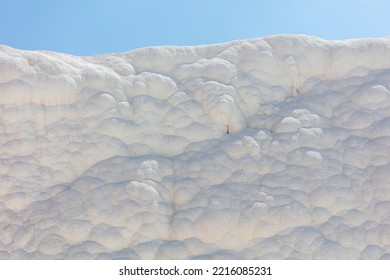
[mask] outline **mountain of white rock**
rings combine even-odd
[[[149,47],[125,53],[83,57],[44,51],[25,51],[0,45],[0,259],[390,259],[390,38],[328,41],[313,37],[284,35],[206,46],[184,47]]]

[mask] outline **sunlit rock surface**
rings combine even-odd
[[[342,41],[325,41],[316,37],[294,36],[273,36],[210,46],[145,48],[122,54],[110,54],[91,57],[80,57],[50,52],[23,51],[0,45],[0,259],[388,259],[390,255],[390,38]]]

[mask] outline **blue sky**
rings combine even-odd
[[[390,35],[390,1],[384,0],[319,0],[283,0],[174,0],[57,0],[0,0],[0,44],[8,45],[16,48],[33,50],[41,49],[81,55],[90,55],[115,52],[125,52],[139,47],[165,45],[192,45],[220,43],[238,39],[253,38],[276,34],[306,34],[319,36],[325,39],[343,39],[367,37],[381,37]]]

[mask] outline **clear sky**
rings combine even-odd
[[[16,48],[32,50],[41,49],[81,55],[90,55],[115,52],[125,52],[139,47],[165,45],[192,45],[220,43],[238,39],[252,38],[276,34],[305,34],[319,36],[325,39],[342,39],[368,37],[381,37],[390,35],[390,1],[386,0],[260,0],[60,0],[0,0],[0,44],[8,45]]]

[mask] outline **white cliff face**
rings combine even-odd
[[[0,45],[0,259],[110,259],[115,258],[148,259],[226,258],[261,259],[378,259],[390,258],[390,39],[374,39],[343,41],[329,41],[303,36],[273,36],[260,39],[233,42],[219,45],[190,47],[160,47],[140,49],[123,54],[110,54],[92,57],[76,57],[59,53],[23,51]]]

